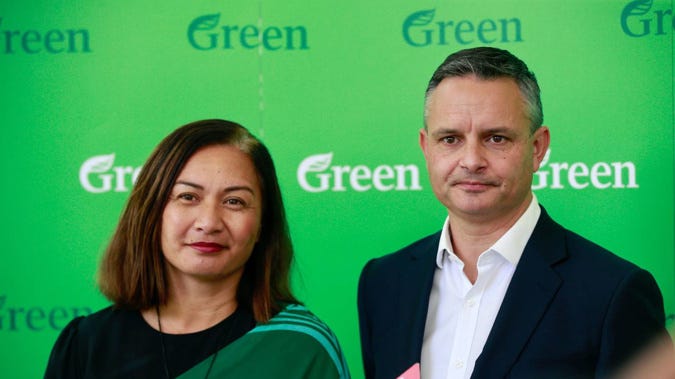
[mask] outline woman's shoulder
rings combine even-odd
[[[117,338],[120,334],[125,334],[132,330],[139,330],[142,326],[141,317],[139,311],[133,310],[119,309],[109,306],[94,313],[84,316],[80,316],[73,319],[67,324],[61,332],[55,344],[55,348],[63,348],[74,344],[83,347],[88,345],[92,345],[104,342],[107,343],[110,338]]]
[[[60,335],[61,337],[68,336],[74,336],[79,334],[83,331],[97,329],[109,321],[113,312],[112,305],[96,312],[85,315],[80,315],[70,320],[61,331]]]
[[[83,359],[94,346],[107,343],[110,338],[104,337],[113,335],[122,328],[128,323],[122,320],[133,320],[133,315],[132,311],[117,310],[112,307],[108,307],[96,312],[85,316],[79,316],[73,319],[63,328],[54,344],[50,355],[47,369],[44,378],[54,378],[71,377],[81,370]]]
[[[79,334],[95,334],[107,330],[116,329],[122,325],[127,325],[130,323],[136,323],[140,317],[139,311],[135,310],[121,309],[109,306],[98,311],[85,316],[81,316],[74,319],[64,328],[64,331],[69,329],[75,331]]]

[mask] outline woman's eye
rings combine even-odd
[[[238,198],[229,198],[225,200],[224,203],[229,206],[239,207],[243,207],[245,205],[244,201]]]
[[[182,193],[184,194],[179,194],[177,197],[182,200],[190,201],[194,201],[196,198],[197,197],[192,194],[188,193]]]

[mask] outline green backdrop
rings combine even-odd
[[[663,291],[668,315],[675,312],[674,191],[673,2],[656,0],[426,1],[383,0],[307,1],[66,1],[43,1],[0,3],[0,106],[3,216],[2,240],[6,245],[0,270],[0,376],[11,378],[40,377],[56,335],[71,317],[99,309],[107,304],[95,287],[96,264],[127,198],[135,172],[162,137],[181,124],[204,118],[226,118],[242,123],[266,142],[276,160],[297,254],[293,280],[296,292],[338,335],[355,378],[362,378],[356,308],[356,289],[359,271],[368,259],[385,254],[440,228],[446,213],[432,195],[416,136],[422,123],[422,95],[431,72],[451,51],[485,44],[507,49],[524,59],[537,75],[542,88],[545,121],[552,133],[550,156],[534,182],[539,201],[561,223],[652,272]]]

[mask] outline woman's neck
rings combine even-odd
[[[224,283],[189,281],[175,281],[170,281],[168,301],[164,304],[160,305],[155,309],[149,309],[142,312],[145,320],[154,328],[159,330],[159,321],[161,321],[162,331],[169,334],[184,334],[196,332],[210,328],[231,315],[236,311],[238,304],[236,294],[237,290],[236,285]]]

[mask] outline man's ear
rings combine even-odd
[[[537,171],[545,157],[550,145],[550,132],[547,126],[542,126],[534,132],[533,141],[533,172]]]
[[[427,141],[428,137],[426,129],[422,128],[419,132],[419,144],[422,151],[426,159],[427,155]]]

